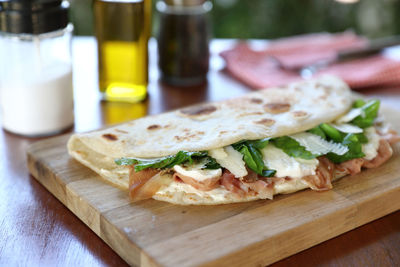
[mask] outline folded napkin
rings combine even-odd
[[[302,79],[298,73],[292,68],[300,68],[312,64],[321,60],[328,60],[335,57],[338,51],[364,47],[367,43],[366,39],[358,36],[351,32],[346,32],[338,34],[320,33],[286,38],[270,42],[264,50],[253,50],[247,43],[240,43],[230,50],[222,52],[221,55],[226,61],[226,69],[228,73],[252,88],[257,89],[273,86],[278,86],[286,84],[290,82]],[[314,76],[319,76],[325,74],[331,74],[339,76],[343,79],[354,89],[377,86],[400,86],[400,61],[396,61],[385,57],[381,55],[375,55],[370,57],[339,63],[333,64],[315,73]]]

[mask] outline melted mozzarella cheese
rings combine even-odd
[[[323,139],[319,136],[311,133],[305,132],[301,132],[303,133],[299,133],[292,135],[288,136],[294,139],[302,146],[308,151],[315,155],[323,155],[332,152],[338,155],[342,155],[346,153],[348,151],[348,147],[338,143],[334,143],[333,141],[327,141]]]
[[[233,175],[238,178],[246,176],[248,173],[245,166],[245,162],[243,161],[243,157],[241,153],[237,151],[231,146],[227,146],[227,147],[215,149],[208,151],[208,154],[216,160],[218,164],[230,171]]]
[[[180,174],[185,176],[190,177],[198,181],[205,181],[203,180],[211,179],[216,177],[220,177],[222,174],[222,170],[221,168],[217,169],[202,169],[204,165],[205,164],[194,164],[196,165],[191,165],[187,167],[179,165],[175,165],[173,168],[176,172]]]
[[[362,145],[362,150],[365,155],[364,159],[369,160],[371,160],[376,157],[378,153],[380,137],[377,133],[374,127],[370,127],[366,129],[365,130],[365,134],[368,139],[368,143]]]
[[[315,175],[315,171],[319,163],[317,159],[306,160],[304,159],[291,157],[284,152],[280,149],[270,144],[261,150],[263,155],[263,159],[265,164],[268,168],[276,170],[275,177],[282,177],[301,178],[305,176],[311,175]]]

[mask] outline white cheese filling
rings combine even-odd
[[[271,144],[269,144],[265,147],[261,151],[263,155],[264,164],[270,169],[276,170],[275,177],[282,177],[301,178],[310,175],[314,175],[319,162],[317,159],[313,159],[307,160],[299,158],[295,158],[288,155],[282,150],[278,148]]]
[[[332,141],[327,141],[323,139],[319,136],[311,133],[303,132],[288,136],[294,139],[302,146],[308,151],[315,155],[324,155],[330,152],[332,152],[338,155],[342,155],[348,152],[348,148],[342,144],[336,143]]]
[[[217,169],[201,169],[205,167],[203,163],[198,163],[200,164],[195,164],[188,166],[175,165],[173,168],[176,172],[182,175],[193,178],[194,180],[201,181],[205,181],[205,180],[214,178],[219,177],[222,175],[222,170],[221,168]]]
[[[243,160],[243,155],[239,152],[235,150],[232,146],[227,146],[223,148],[219,148],[208,151],[209,155],[216,160],[218,164],[219,164],[223,167],[228,170],[237,178],[243,177],[247,175],[248,173]]]
[[[368,143],[362,145],[362,151],[365,155],[364,159],[369,160],[371,160],[376,157],[378,153],[380,137],[377,133],[375,128],[374,127],[370,127],[365,129],[364,133],[367,138],[368,138]]]
[[[330,125],[340,131],[344,133],[362,133],[363,131],[363,129],[357,126],[351,124],[345,123],[341,124],[337,124],[331,123]]]

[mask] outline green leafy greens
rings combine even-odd
[[[232,147],[243,155],[243,159],[248,167],[249,168],[258,174],[265,177],[269,177],[273,176],[277,171],[270,169],[264,164],[262,152],[261,154],[260,149],[264,148],[269,142],[269,138],[259,140],[249,140],[241,141],[232,145]]]
[[[353,134],[347,134],[337,131],[341,134],[341,139],[337,139],[338,135],[326,132],[331,130],[326,127],[322,127],[328,137],[337,142],[339,141],[342,145],[348,146],[349,151],[343,155],[337,155],[333,153],[328,153],[327,156],[331,161],[335,163],[339,163],[353,159],[357,158],[361,158],[366,155],[362,152],[362,144],[368,143],[368,139],[363,133]],[[353,103],[353,108],[361,108],[361,115],[360,115],[353,119],[350,123],[355,125],[361,128],[366,128],[372,126],[374,121],[377,116],[380,104],[380,100],[373,100],[366,102],[360,98]]]
[[[152,159],[128,158],[124,158],[116,159],[115,162],[118,165],[135,165],[134,170],[137,172],[149,168],[161,169],[172,168],[173,166],[186,163],[187,164],[192,164],[195,160],[199,160],[204,158],[208,161],[205,166],[206,169],[215,169],[220,167],[215,160],[208,156],[207,152],[196,152],[180,151],[175,155],[165,157]]]
[[[380,105],[380,101],[378,100],[373,100],[366,103],[362,100],[357,100],[353,105],[353,107],[357,108],[361,108],[362,114],[358,116],[351,121],[351,123],[361,128],[365,128],[369,127],[373,125],[373,122],[377,116]]]
[[[339,163],[356,158],[364,157],[365,155],[362,151],[362,144],[366,144],[368,142],[368,138],[363,133],[351,134],[342,132],[329,124],[323,123],[307,131],[308,132],[317,135],[326,140],[341,144],[348,147],[348,152],[342,155],[338,155],[334,153],[328,153],[326,156],[335,163]],[[374,100],[366,102],[360,98],[353,103],[353,108],[361,108],[362,114],[353,119],[350,123],[362,128],[366,128],[372,126],[374,121],[377,116],[380,104],[379,100]],[[306,159],[311,159],[320,155],[314,155],[308,151],[295,140],[287,136],[275,138],[270,141],[276,146],[281,149],[290,156]]]
[[[326,138],[325,132],[321,129],[320,125],[317,126],[307,131],[308,132],[319,136],[323,139],[327,139]]]
[[[356,134],[347,134],[344,138],[341,144],[347,146],[349,150],[343,155],[339,155],[332,153],[328,153],[326,157],[335,163],[339,163],[353,159],[357,158],[361,158],[365,156],[365,155],[362,151],[362,144]]]
[[[204,169],[217,169],[221,168],[221,167],[214,158],[211,157],[207,157],[207,163],[205,165]]]
[[[362,144],[368,143],[368,140],[364,133],[353,134],[347,133],[347,134],[340,131],[328,124],[322,123],[317,127],[324,132],[325,137],[324,139],[328,141],[332,140],[333,141],[341,144],[349,148],[347,153],[340,155],[333,153],[329,153],[326,155],[331,161],[335,163],[339,163],[356,158],[360,158],[366,156],[362,151]],[[319,134],[322,138],[324,137]]]
[[[274,138],[271,142],[272,143],[278,148],[282,149],[284,152],[290,156],[305,159],[312,159],[318,156],[308,151],[302,146],[294,139],[287,136],[283,136],[283,137]]]
[[[333,142],[339,143],[343,140],[343,136],[342,136],[341,132],[332,126],[326,123],[323,123],[319,126],[325,134],[327,140],[328,139],[335,141]]]

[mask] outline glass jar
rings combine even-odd
[[[73,26],[69,24],[67,15],[68,3],[63,1],[32,0],[34,1],[0,1],[0,101],[2,113],[2,124],[4,129],[17,134],[28,136],[45,136],[59,133],[71,127],[74,121],[73,110],[73,99],[71,53],[71,41]]]
[[[210,32],[209,13],[213,7],[211,1],[197,0],[166,0],[157,2],[156,6],[160,16],[160,20],[158,36],[158,62],[162,81],[168,84],[176,86],[192,86],[201,84],[206,82],[209,65],[209,48]]]
[[[144,100],[147,94],[148,76],[148,41],[150,33],[151,19],[151,0],[94,0],[95,29],[97,41],[98,53],[99,88],[104,100],[112,101],[131,102],[135,103]]]

